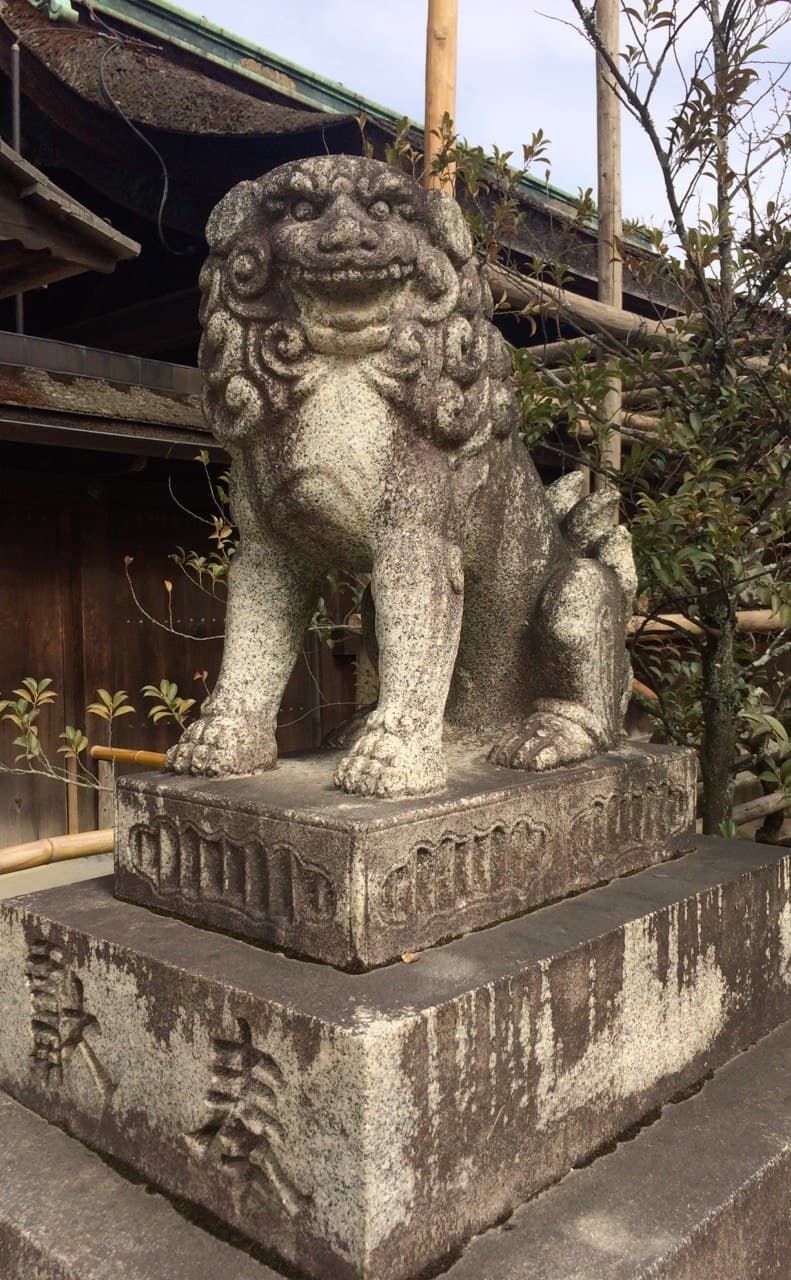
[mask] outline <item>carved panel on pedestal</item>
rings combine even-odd
[[[377,901],[380,918],[387,924],[401,924],[407,921],[424,922],[445,913],[451,913],[470,904],[500,900],[513,884],[522,881],[526,875],[542,865],[547,843],[546,827],[521,818],[510,825],[500,821],[487,829],[461,835],[449,831],[434,842],[426,841],[415,846],[407,860],[389,872],[382,882]]]
[[[281,921],[291,925],[332,920],[337,902],[334,886],[324,871],[306,861],[284,842],[266,843],[256,836],[232,839],[221,827],[205,828],[188,821],[180,822],[155,816],[150,822],[133,825],[128,836],[131,868],[142,875],[158,893],[173,893],[195,902],[217,903],[250,919]]]
[[[560,833],[568,842],[568,847],[579,864],[596,867],[604,861],[614,848],[627,849],[665,838],[667,834],[677,830],[688,820],[689,790],[667,780],[657,783],[651,782],[625,789],[616,787],[589,800],[570,820],[567,833]]]

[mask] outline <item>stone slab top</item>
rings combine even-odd
[[[328,965],[295,959],[113,898],[111,877],[23,896],[0,905],[0,912],[29,913],[120,946],[146,952],[163,964],[219,981],[268,1001],[299,1006],[304,1014],[352,1031],[373,1019],[413,1015],[504,977],[642,917],[722,884],[791,860],[789,849],[696,835],[692,850],[680,857],[558,903],[423,952],[418,962],[393,964],[361,974],[343,973]]]
[[[283,758],[272,770],[258,775],[217,779],[152,772],[123,776],[116,785],[124,790],[197,803],[224,810],[286,820],[334,830],[367,832],[471,810],[526,791],[553,791],[557,784],[557,772],[533,773],[499,767],[487,761],[484,748],[472,751],[468,745],[450,744],[445,749],[448,766],[448,786],[439,794],[401,799],[384,799],[344,794],[333,783],[333,775],[343,753],[333,751],[311,752]],[[641,742],[623,744],[616,749],[563,769],[569,789],[619,764],[679,755],[679,748]]]

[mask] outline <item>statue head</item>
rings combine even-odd
[[[348,156],[324,156],[286,163],[260,179],[237,184],[214,209],[206,229],[210,255],[201,274],[203,337],[199,359],[205,376],[207,414],[217,435],[230,444],[247,439],[309,392],[320,356],[375,356],[370,375],[385,397],[403,403],[421,428],[451,448],[509,430],[511,418],[510,361],[499,334],[489,322],[493,300],[476,262],[468,226],[457,202],[441,192],[424,190],[413,178],[377,160]]]

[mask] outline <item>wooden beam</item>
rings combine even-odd
[[[428,188],[440,188],[452,195],[455,187],[455,173],[450,167],[440,176],[432,171],[434,162],[441,149],[441,134],[443,119],[447,115],[452,123],[455,119],[456,98],[457,29],[458,23],[457,0],[428,0],[426,66],[424,165],[424,185]]]
[[[57,373],[35,368],[0,364],[0,405],[46,410],[56,413],[96,417],[108,425],[115,419],[178,428],[207,431],[199,396],[165,391],[136,384],[114,383],[106,379]]]

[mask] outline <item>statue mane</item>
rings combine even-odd
[[[409,410],[410,420],[459,460],[479,451],[491,437],[507,435],[515,418],[508,348],[491,321],[493,298],[474,256],[470,234],[456,202],[439,192],[423,190],[413,179],[376,160],[355,157],[324,157],[292,162],[256,180],[239,182],[215,207],[206,229],[210,253],[200,276],[202,337],[199,356],[207,415],[217,435],[231,448],[265,431],[303,400],[324,376],[328,356],[359,356],[367,378],[384,398]],[[316,284],[315,236],[342,238],[351,225],[357,238],[386,236],[398,260],[372,274],[388,291],[386,308],[348,294],[365,270],[369,250],[349,248],[336,284],[319,281],[320,295],[311,292],[309,282]]]

